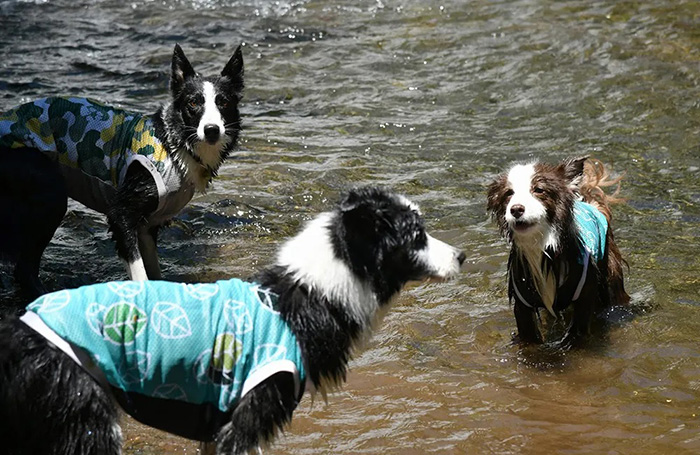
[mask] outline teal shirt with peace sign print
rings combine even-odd
[[[301,352],[295,336],[276,310],[277,296],[253,283],[232,279],[205,284],[190,284],[155,281],[110,282],[47,294],[29,305],[27,310],[36,313],[46,325],[63,339],[85,350],[100,369],[110,384],[124,391],[196,404],[211,403],[224,412],[231,410],[242,396],[265,379],[278,372],[285,371],[294,374],[298,395],[302,392],[305,376]]]

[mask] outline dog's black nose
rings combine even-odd
[[[525,211],[525,207],[520,204],[516,204],[511,207],[510,211],[514,218],[518,219],[519,218],[523,215]]]
[[[466,259],[466,255],[464,251],[461,251],[457,257],[458,263],[459,261],[460,266],[463,264]]]
[[[204,135],[206,140],[211,144],[215,143],[219,140],[220,134],[218,125],[212,124],[208,124],[204,126]]]

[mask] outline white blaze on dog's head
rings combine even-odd
[[[363,327],[368,327],[384,313],[378,309],[387,306],[407,282],[432,278],[444,280],[457,275],[465,255],[458,250],[428,235],[425,231],[418,207],[404,197],[376,188],[363,188],[350,191],[334,212],[325,213],[308,223],[302,232],[283,246],[278,257],[277,264],[286,268],[300,281],[320,292],[333,302],[345,308],[349,316]]]
[[[549,248],[556,249],[558,239],[555,231],[548,221],[547,216],[547,208],[540,198],[544,193],[544,189],[536,183],[537,168],[535,163],[521,164],[513,166],[507,174],[506,183],[508,187],[506,193],[511,195],[505,209],[505,220],[513,236],[513,240],[522,247],[530,247],[542,250]]]
[[[200,141],[206,141],[213,145],[217,143],[224,134],[225,131],[223,118],[216,104],[216,89],[213,83],[205,80],[202,84],[202,90],[204,101],[203,113],[200,119],[197,129],[197,136]]]
[[[533,194],[533,179],[535,172],[534,164],[527,164],[525,165],[516,165],[508,172],[507,181],[510,190],[512,194],[506,207],[505,216],[508,223],[514,228],[522,222],[525,226],[538,223],[545,219],[546,215],[546,210],[544,206]],[[515,234],[519,232],[519,229],[514,229]]]
[[[230,138],[226,133],[224,120],[222,114],[217,105],[217,87],[211,82],[205,80],[202,84],[202,92],[204,100],[202,114],[199,120],[196,133],[198,141],[195,143],[194,151],[204,166],[210,169],[215,169],[219,166],[221,159],[221,152],[225,146],[229,143]]]

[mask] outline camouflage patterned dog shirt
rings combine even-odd
[[[194,186],[182,178],[161,142],[156,136],[151,117],[116,109],[86,98],[53,97],[36,100],[19,106],[0,116],[0,149],[33,148],[52,155],[58,162],[65,177],[70,197],[101,213],[105,213],[111,199],[124,179],[129,165],[136,160],[152,174],[158,188],[159,202],[156,214],[166,217],[174,216],[194,195]]]

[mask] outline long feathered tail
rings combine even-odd
[[[612,220],[612,212],[610,206],[619,203],[625,202],[624,198],[620,197],[621,181],[625,174],[612,178],[604,165],[600,160],[589,158],[584,162],[584,171],[579,190],[585,201],[595,206],[603,213],[609,222]],[[610,194],[606,193],[605,188],[616,186],[615,190]]]
[[[611,205],[622,203],[626,200],[620,196],[621,181],[625,174],[612,178],[605,166],[600,160],[588,158],[584,164],[584,172],[579,191],[585,201],[598,208],[608,221],[607,241],[607,259],[608,281],[611,303],[616,304],[627,304],[631,299],[624,289],[623,272],[623,266],[628,266],[614,240],[612,225],[612,214]],[[616,187],[610,194],[606,193],[605,188]]]

